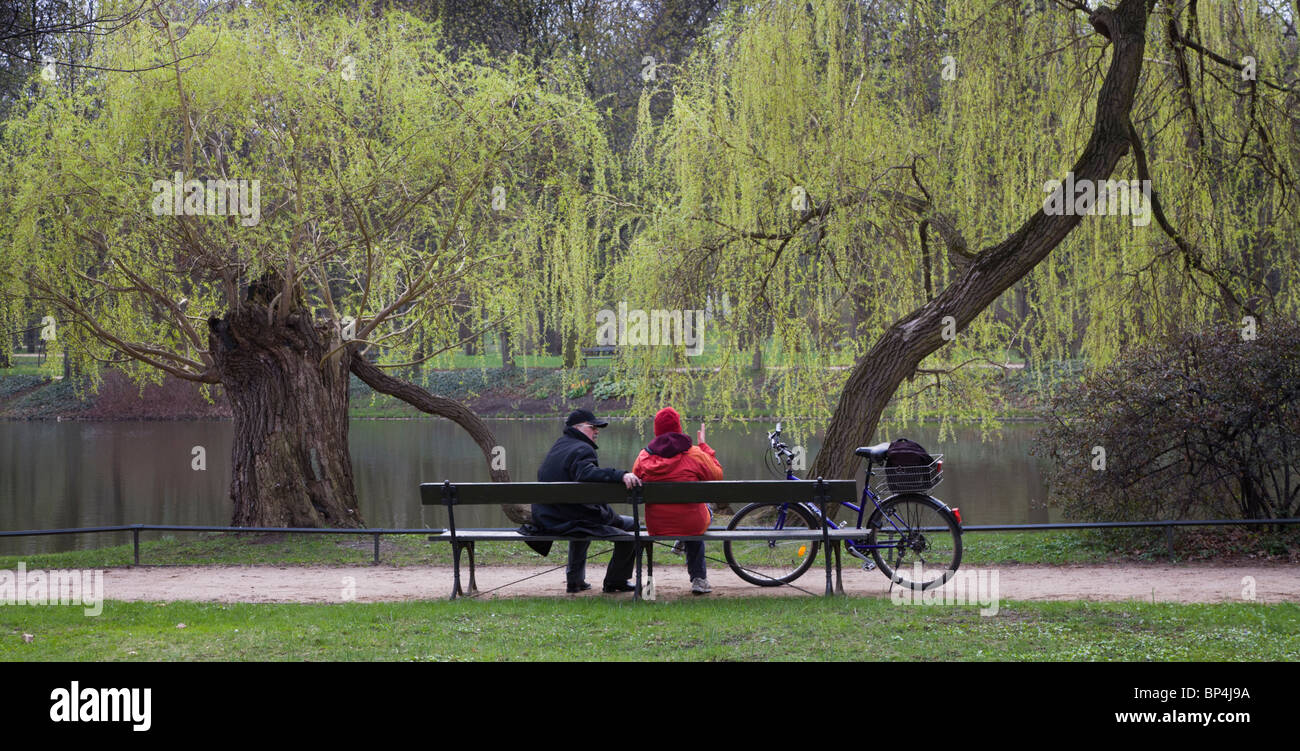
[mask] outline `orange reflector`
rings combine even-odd
[[[962,520],[959,508],[953,507],[952,511],[956,519],[959,524],[963,523]]]
[[[797,551],[797,555],[801,558],[805,556],[807,549],[807,545],[801,545]]]

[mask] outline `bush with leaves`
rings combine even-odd
[[[1257,337],[1251,328],[1221,327],[1177,334],[1156,345],[1127,352],[1109,366],[1061,394],[1051,405],[1051,425],[1042,431],[1033,453],[1047,460],[1051,502],[1072,518],[1097,521],[1202,518],[1290,518],[1300,513],[1300,323],[1273,321],[1259,323]]]
[[[601,401],[630,398],[635,395],[635,382],[627,380],[618,380],[607,376],[596,382],[592,388],[592,395],[595,400]]]

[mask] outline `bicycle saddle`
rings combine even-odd
[[[890,445],[888,441],[872,446],[860,447],[856,449],[854,453],[859,456],[871,458],[873,460],[883,460]]]

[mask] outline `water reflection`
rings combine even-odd
[[[10,530],[143,523],[194,525],[228,525],[231,514],[228,490],[232,425],[225,421],[186,422],[0,422],[0,529]],[[457,427],[446,420],[355,420],[349,428],[354,470],[363,515],[371,526],[412,528],[445,526],[445,511],[420,506],[418,483],[443,480],[488,481],[488,468],[477,446]],[[958,430],[956,439],[939,443],[936,427],[923,426],[905,432],[932,451],[946,453],[946,480],[933,494],[960,509],[967,524],[1046,522],[1050,514],[1040,506],[1045,495],[1042,480],[1028,452],[1037,425],[1015,424],[1005,427],[1001,439],[981,443],[978,428]],[[537,466],[562,428],[557,420],[490,420],[514,480],[535,480]],[[749,422],[726,426],[710,425],[708,436],[729,479],[769,479],[762,457],[768,422]],[[650,421],[615,421],[600,435],[601,465],[627,469],[650,436]],[[0,555],[96,547],[129,541],[127,534],[103,534],[0,540]],[[504,526],[510,524],[497,508],[465,508],[458,516],[458,526]],[[786,424],[790,444],[802,443],[810,460],[821,447],[821,435],[799,435],[797,423]],[[193,447],[205,448],[207,470],[192,469]]]

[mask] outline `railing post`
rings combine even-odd
[[[373,564],[378,565],[380,562],[380,533],[374,533]]]
[[[1173,529],[1173,525],[1165,525],[1167,549],[1170,561],[1175,560],[1174,546]]]
[[[133,538],[134,565],[140,565],[140,559],[139,536],[140,529],[138,525],[132,528]]]

